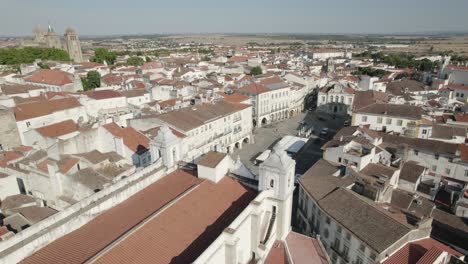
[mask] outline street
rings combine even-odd
[[[335,117],[334,120],[332,115],[308,111],[307,113],[301,113],[286,120],[271,124],[266,125],[260,128],[256,128],[254,132],[254,139],[253,144],[247,144],[243,145],[242,149],[236,149],[232,155],[235,160],[239,156],[241,160],[253,173],[258,175],[258,166],[254,164],[255,158],[261,153],[267,149],[271,149],[284,135],[292,135],[297,136],[301,123],[308,127],[313,127],[314,132],[310,135],[309,140],[295,158],[296,162],[296,174],[304,174],[316,161],[322,157],[322,153],[321,146],[327,141],[343,126],[343,122],[348,117]],[[320,136],[320,131],[325,127],[329,129],[329,133],[325,136]]]

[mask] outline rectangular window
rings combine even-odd
[[[414,154],[417,156],[419,152],[418,150],[414,150]]]
[[[31,125],[29,121],[27,122],[26,123],[26,124],[29,129],[30,125]]]
[[[465,170],[465,174],[464,172],[465,177],[468,177],[468,170]]]
[[[329,224],[331,223],[331,220],[328,216],[326,219],[326,223]]]
[[[361,242],[359,249],[360,251],[364,253],[365,251],[365,245],[362,243]]]
[[[437,166],[436,165],[432,165],[431,168],[432,171],[436,172],[437,170]]]
[[[356,260],[356,264],[363,264],[363,260],[358,256]]]
[[[382,124],[383,120],[383,118],[382,117],[378,117],[377,119],[377,123],[380,124]]]
[[[388,118],[387,117],[386,123],[387,125],[391,125],[392,123],[392,119]]]
[[[423,129],[422,132],[422,134],[425,134],[423,135],[427,134],[427,130],[425,129]]]
[[[435,156],[434,156],[437,161],[439,158],[439,154],[435,154]]]
[[[403,122],[403,120],[398,120],[397,122],[397,126],[402,126]]]
[[[449,162],[453,162],[453,157],[449,157],[448,160]]]
[[[367,122],[367,116],[362,116],[362,122]]]
[[[448,176],[449,175],[451,171],[451,169],[447,168],[446,167],[445,172]]]
[[[348,241],[349,239],[350,241],[351,237],[350,233],[346,233],[346,236],[345,236]]]

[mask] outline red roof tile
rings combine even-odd
[[[70,264],[79,263],[83,263],[88,260],[134,227],[146,218],[187,190],[203,181],[185,172],[181,171],[177,171],[168,175],[132,196],[122,203],[108,210],[80,228],[52,242],[22,261],[22,263],[65,263]]]
[[[67,120],[65,121],[46,126],[41,127],[36,129],[36,131],[40,133],[43,136],[52,138],[57,137],[68,134],[74,132],[78,130],[78,127],[76,123],[72,120]]]
[[[111,90],[95,90],[86,92],[85,93],[87,96],[96,100],[108,99],[112,98],[123,97],[121,94],[115,91]]]
[[[0,152],[0,167],[6,167],[8,163],[9,162],[23,157],[24,156],[19,153],[10,151],[2,151],[4,152]]]
[[[166,263],[181,264],[192,263],[223,231],[243,210],[256,196],[256,192],[245,187],[235,180],[225,176],[218,184],[206,180],[179,200],[124,239],[118,242],[96,259],[95,263],[152,263],[161,264]]]
[[[17,105],[14,109],[14,113],[17,121],[20,121],[30,119],[37,117],[51,114],[55,112],[78,107],[82,105],[74,98],[63,98],[65,99],[48,100],[29,103],[25,104]]]
[[[249,97],[245,95],[237,93],[229,94],[227,94],[223,92],[217,92],[218,95],[222,96],[225,101],[233,103],[241,103],[249,99]]]
[[[102,82],[108,85],[120,85],[124,81],[123,77],[122,77],[118,75],[112,74],[108,74],[103,76],[102,75],[101,80]]]
[[[241,92],[257,95],[258,94],[265,93],[270,91],[270,89],[261,84],[253,83],[236,89],[236,91]]]
[[[47,84],[61,86],[68,84],[73,83],[73,81],[69,74],[63,71],[59,70],[43,69],[41,69],[34,72],[29,76],[25,78],[25,80],[30,82]]]
[[[125,145],[130,149],[136,153],[140,152],[140,151],[149,149],[149,139],[141,133],[131,127],[121,128],[115,123],[110,123],[102,126],[112,134],[117,137],[122,138]]]
[[[273,246],[268,254],[268,255],[265,261],[265,264],[289,264],[284,243],[278,240],[274,242]]]
[[[298,264],[314,263],[315,264],[327,264],[328,262],[327,254],[322,248],[317,240],[313,238],[297,233],[291,231],[286,238],[286,243],[289,250],[290,256],[293,261],[293,263]]]
[[[431,238],[427,238],[421,240],[409,243],[405,245],[384,261],[381,263],[386,264],[410,264],[419,263],[423,264],[428,263],[434,263],[429,261],[436,255],[439,254],[443,251],[445,251],[452,255],[459,257],[463,255],[459,252]]]

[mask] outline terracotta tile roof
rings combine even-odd
[[[149,93],[146,90],[142,89],[136,89],[134,90],[121,91],[120,93],[124,96],[128,98],[139,97]]]
[[[142,65],[140,68],[144,70],[150,69],[154,69],[163,68],[162,64],[160,62],[154,61],[150,61],[152,62],[148,62]]]
[[[422,166],[413,161],[409,161],[404,163],[403,167],[401,169],[400,175],[400,179],[402,179],[412,183],[416,183],[419,178],[422,177],[422,173],[423,173],[425,169],[426,168]]]
[[[388,98],[386,94],[382,92],[372,91],[355,91],[355,96],[353,102],[353,110],[357,110],[372,104],[375,103],[383,103],[388,102]]]
[[[108,85],[120,85],[124,80],[122,76],[117,75],[109,73],[109,74],[102,76],[101,79],[102,82]]]
[[[462,144],[459,145],[460,156],[461,160],[465,162],[468,162],[468,145]]]
[[[76,123],[72,120],[68,120],[50,125],[34,129],[43,136],[53,138],[68,134],[73,132],[78,131],[78,127]]]
[[[199,165],[211,168],[215,168],[227,155],[226,153],[222,153],[213,151],[210,151],[204,155],[197,163],[197,165]]]
[[[382,263],[385,264],[426,264],[433,263],[436,257],[440,255],[443,251],[447,252],[451,255],[458,257],[463,256],[463,254],[435,240],[431,238],[428,238],[413,242],[408,243],[403,247],[401,248]]]
[[[143,151],[149,150],[149,139],[141,133],[131,127],[127,127],[123,128],[119,127],[116,123],[110,123],[102,126],[112,134],[117,137],[122,138],[124,143],[128,148],[136,153]]]
[[[288,247],[290,255],[292,259],[294,264],[304,264],[308,263],[321,264],[329,264],[327,254],[323,249],[320,244],[318,240],[292,231],[286,236],[286,243]]]
[[[355,112],[359,113],[372,114],[393,117],[397,117],[411,119],[420,120],[422,117],[423,110],[421,107],[408,105],[384,104],[379,104],[377,103],[361,108]]]
[[[184,108],[157,116],[158,118],[174,127],[179,130],[186,132],[193,129],[203,125],[208,122],[210,122],[252,106],[243,104],[236,104],[230,103],[223,101],[213,104],[208,104],[198,105],[191,107]]]
[[[252,94],[255,95],[263,93],[270,92],[271,90],[264,86],[264,85],[256,83],[253,83],[246,85],[235,90],[236,92]]]
[[[204,181],[198,186],[168,208],[142,226],[129,236],[120,241],[98,258],[94,263],[168,263],[179,264],[192,263],[223,231],[245,208],[256,197],[256,191],[248,189],[235,180],[225,176],[221,181],[216,184],[209,181]]]
[[[108,99],[113,98],[122,97],[122,95],[118,92],[111,90],[95,90],[91,91],[85,92],[83,93],[90,98],[92,98],[96,100]]]
[[[38,169],[45,173],[48,173],[48,160],[46,159],[36,165]]]
[[[59,70],[43,69],[41,69],[34,72],[29,76],[25,78],[25,80],[30,82],[47,84],[61,86],[68,84],[73,83],[73,81],[69,74],[63,71]]]
[[[286,253],[285,245],[282,241],[276,240],[274,243],[272,248],[271,248],[265,261],[265,264],[289,264],[288,257]]]
[[[0,88],[1,92],[7,95],[11,95],[18,94],[27,93],[32,90],[45,89],[45,87],[37,86],[38,85],[20,84],[6,84],[4,85],[0,85]]]
[[[58,163],[60,173],[66,173],[74,166],[80,161],[80,159],[72,157],[67,156],[60,159]]]
[[[19,153],[10,151],[2,151],[4,152],[0,152],[0,167],[6,167],[8,164],[8,162],[13,161],[15,160],[23,157],[23,155]]]
[[[51,114],[55,112],[73,108],[80,107],[81,105],[76,98],[65,98],[64,99],[48,100],[29,103],[25,104],[17,105],[14,109],[14,113],[17,121],[20,121],[30,119],[37,117]]]
[[[195,185],[200,184],[201,180],[183,171],[177,171],[168,175],[132,196],[120,204],[108,210],[80,228],[52,242],[22,261],[22,263],[61,263],[74,264],[83,263],[98,253],[117,239],[133,228],[143,220],[152,214],[184,192]]]
[[[142,133],[146,135],[151,138],[152,138],[156,137],[159,132],[161,128],[160,126],[158,127],[152,128],[145,131],[142,131]],[[172,128],[170,128],[173,134],[180,138],[185,138],[186,136],[186,135]]]
[[[240,103],[245,101],[249,99],[249,97],[245,95],[237,93],[229,94],[227,94],[223,92],[217,92],[218,95],[222,96],[225,101],[233,103]]]

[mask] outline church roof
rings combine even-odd
[[[245,208],[256,196],[256,192],[243,186],[233,179],[226,177],[217,183],[195,177],[184,171],[175,171],[134,195],[122,203],[110,209],[75,231],[58,239],[25,259],[22,263],[82,263],[92,259],[97,263],[192,263],[223,231]]]

